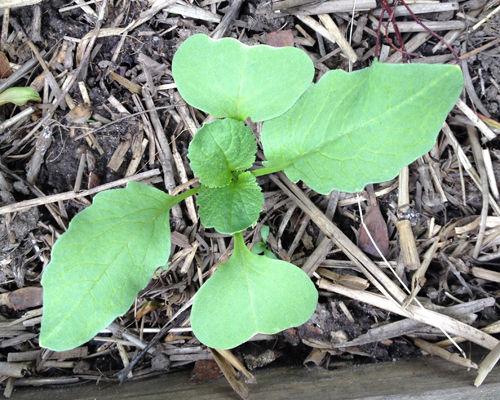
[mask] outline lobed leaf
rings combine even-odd
[[[231,119],[226,119],[222,120],[216,120],[203,125],[203,127],[197,131],[189,147],[189,152],[188,156],[191,161],[191,167],[202,184],[211,187],[220,187],[228,185],[231,181],[233,177],[233,172],[242,171],[251,167],[255,159],[255,155],[257,151],[257,144],[251,129],[242,122]]]
[[[414,64],[383,64],[375,61],[370,68],[350,73],[339,70],[329,71],[314,85],[283,115],[264,123],[261,138],[267,160],[266,167],[284,169],[287,176],[294,182],[302,180],[318,193],[326,194],[335,189],[348,192],[360,191],[367,184],[392,179],[403,167],[430,150],[448,113],[455,103],[463,87],[463,78],[458,66]]]
[[[166,264],[171,250],[169,216],[169,209],[180,200],[146,185],[131,181],[125,189],[116,189],[99,193],[95,198],[93,204],[73,218],[67,231],[58,239],[53,248],[51,261],[42,276],[44,310],[39,345],[57,351],[70,350],[93,338],[98,332],[104,329],[117,317],[128,311],[139,291],[145,287],[151,278],[155,269]]]
[[[256,179],[250,172],[243,172],[236,180],[232,180],[230,184],[224,187],[218,188],[211,188],[206,186],[202,186],[198,194],[197,203],[199,207],[199,216],[204,226],[208,228],[213,227],[220,233],[231,234],[242,231],[256,222],[262,210],[262,206],[264,202],[264,198]]]
[[[197,292],[191,313],[191,325],[198,340],[207,346],[218,349],[230,349],[243,343],[257,333],[273,334],[293,326],[297,326],[306,322],[314,312],[318,299],[318,293],[310,278],[299,268],[289,263],[253,254],[248,250],[241,234],[235,234],[234,250],[230,259],[219,267],[212,277]]]
[[[179,48],[172,61],[172,73],[179,92],[186,102],[218,118],[229,117],[243,122],[249,117],[255,122],[261,121],[276,117],[290,108],[293,104],[309,86],[314,75],[314,66],[309,57],[301,50],[291,47],[275,48],[267,46],[248,47],[230,37],[215,41],[205,35],[194,35],[186,40]]]

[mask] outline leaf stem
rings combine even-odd
[[[242,232],[238,232],[233,234],[234,238],[235,244],[234,244],[236,248],[236,243],[237,241],[239,245],[243,244],[243,246],[245,246],[244,242],[244,238],[243,237]]]
[[[189,197],[195,194],[200,190],[201,186],[198,186],[176,196],[175,197],[176,204],[177,204]]]
[[[249,171],[256,177],[257,177],[273,173],[278,172],[283,170],[284,168],[283,166],[279,166],[277,167],[266,167],[253,170]]]

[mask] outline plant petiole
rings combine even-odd
[[[285,167],[281,166],[277,166],[279,167],[267,167],[259,168],[254,170],[248,171],[250,172],[256,177],[266,175],[284,170]]]
[[[177,204],[189,197],[195,194],[200,190],[201,186],[197,186],[187,191],[176,196],[175,197],[176,204]]]

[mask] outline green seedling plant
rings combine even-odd
[[[97,194],[92,205],[74,217],[67,231],[54,244],[51,261],[43,273],[44,309],[40,339],[41,346],[54,350],[70,349],[85,343],[130,308],[139,291],[145,287],[158,267],[166,268],[171,249],[169,215],[170,208],[196,193],[199,216],[204,226],[235,237],[233,255],[198,289],[191,312],[191,326],[197,338],[205,345],[219,349],[234,348],[259,332],[272,334],[307,321],[315,310],[319,295],[309,277],[299,268],[289,263],[253,253],[246,247],[242,232],[257,222],[265,200],[256,177],[282,170],[293,182],[301,180],[318,193],[326,194],[334,190],[357,192],[369,183],[380,182],[394,178],[402,168],[430,150],[448,113],[455,103],[463,87],[462,73],[457,66],[416,64],[384,64],[376,61],[368,68],[350,73],[339,70],[329,71],[313,84],[314,65],[304,52],[295,48],[248,47],[235,40],[227,38],[215,41],[204,35],[194,35],[182,43],[173,60],[172,71],[179,92],[187,103],[217,118],[201,127],[190,143],[188,157],[201,185],[177,196],[171,196],[153,187],[133,182],[124,189],[111,190]],[[249,118],[254,122],[263,122],[260,140],[266,159],[260,169],[256,163],[257,139],[245,122]]]
[[[255,243],[251,249],[251,252],[258,255],[263,254],[267,257],[273,259],[278,259],[273,252],[267,249],[266,245],[270,230],[269,226],[262,226],[261,231],[262,242],[259,242]]]
[[[14,87],[4,91],[0,95],[0,106],[7,103],[12,103],[16,105],[24,105],[28,101],[41,101],[39,94],[33,89],[29,87]]]

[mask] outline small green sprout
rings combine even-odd
[[[39,94],[33,89],[29,87],[14,87],[4,91],[0,95],[0,106],[8,103],[12,103],[16,105],[24,105],[28,101],[41,101]]]

